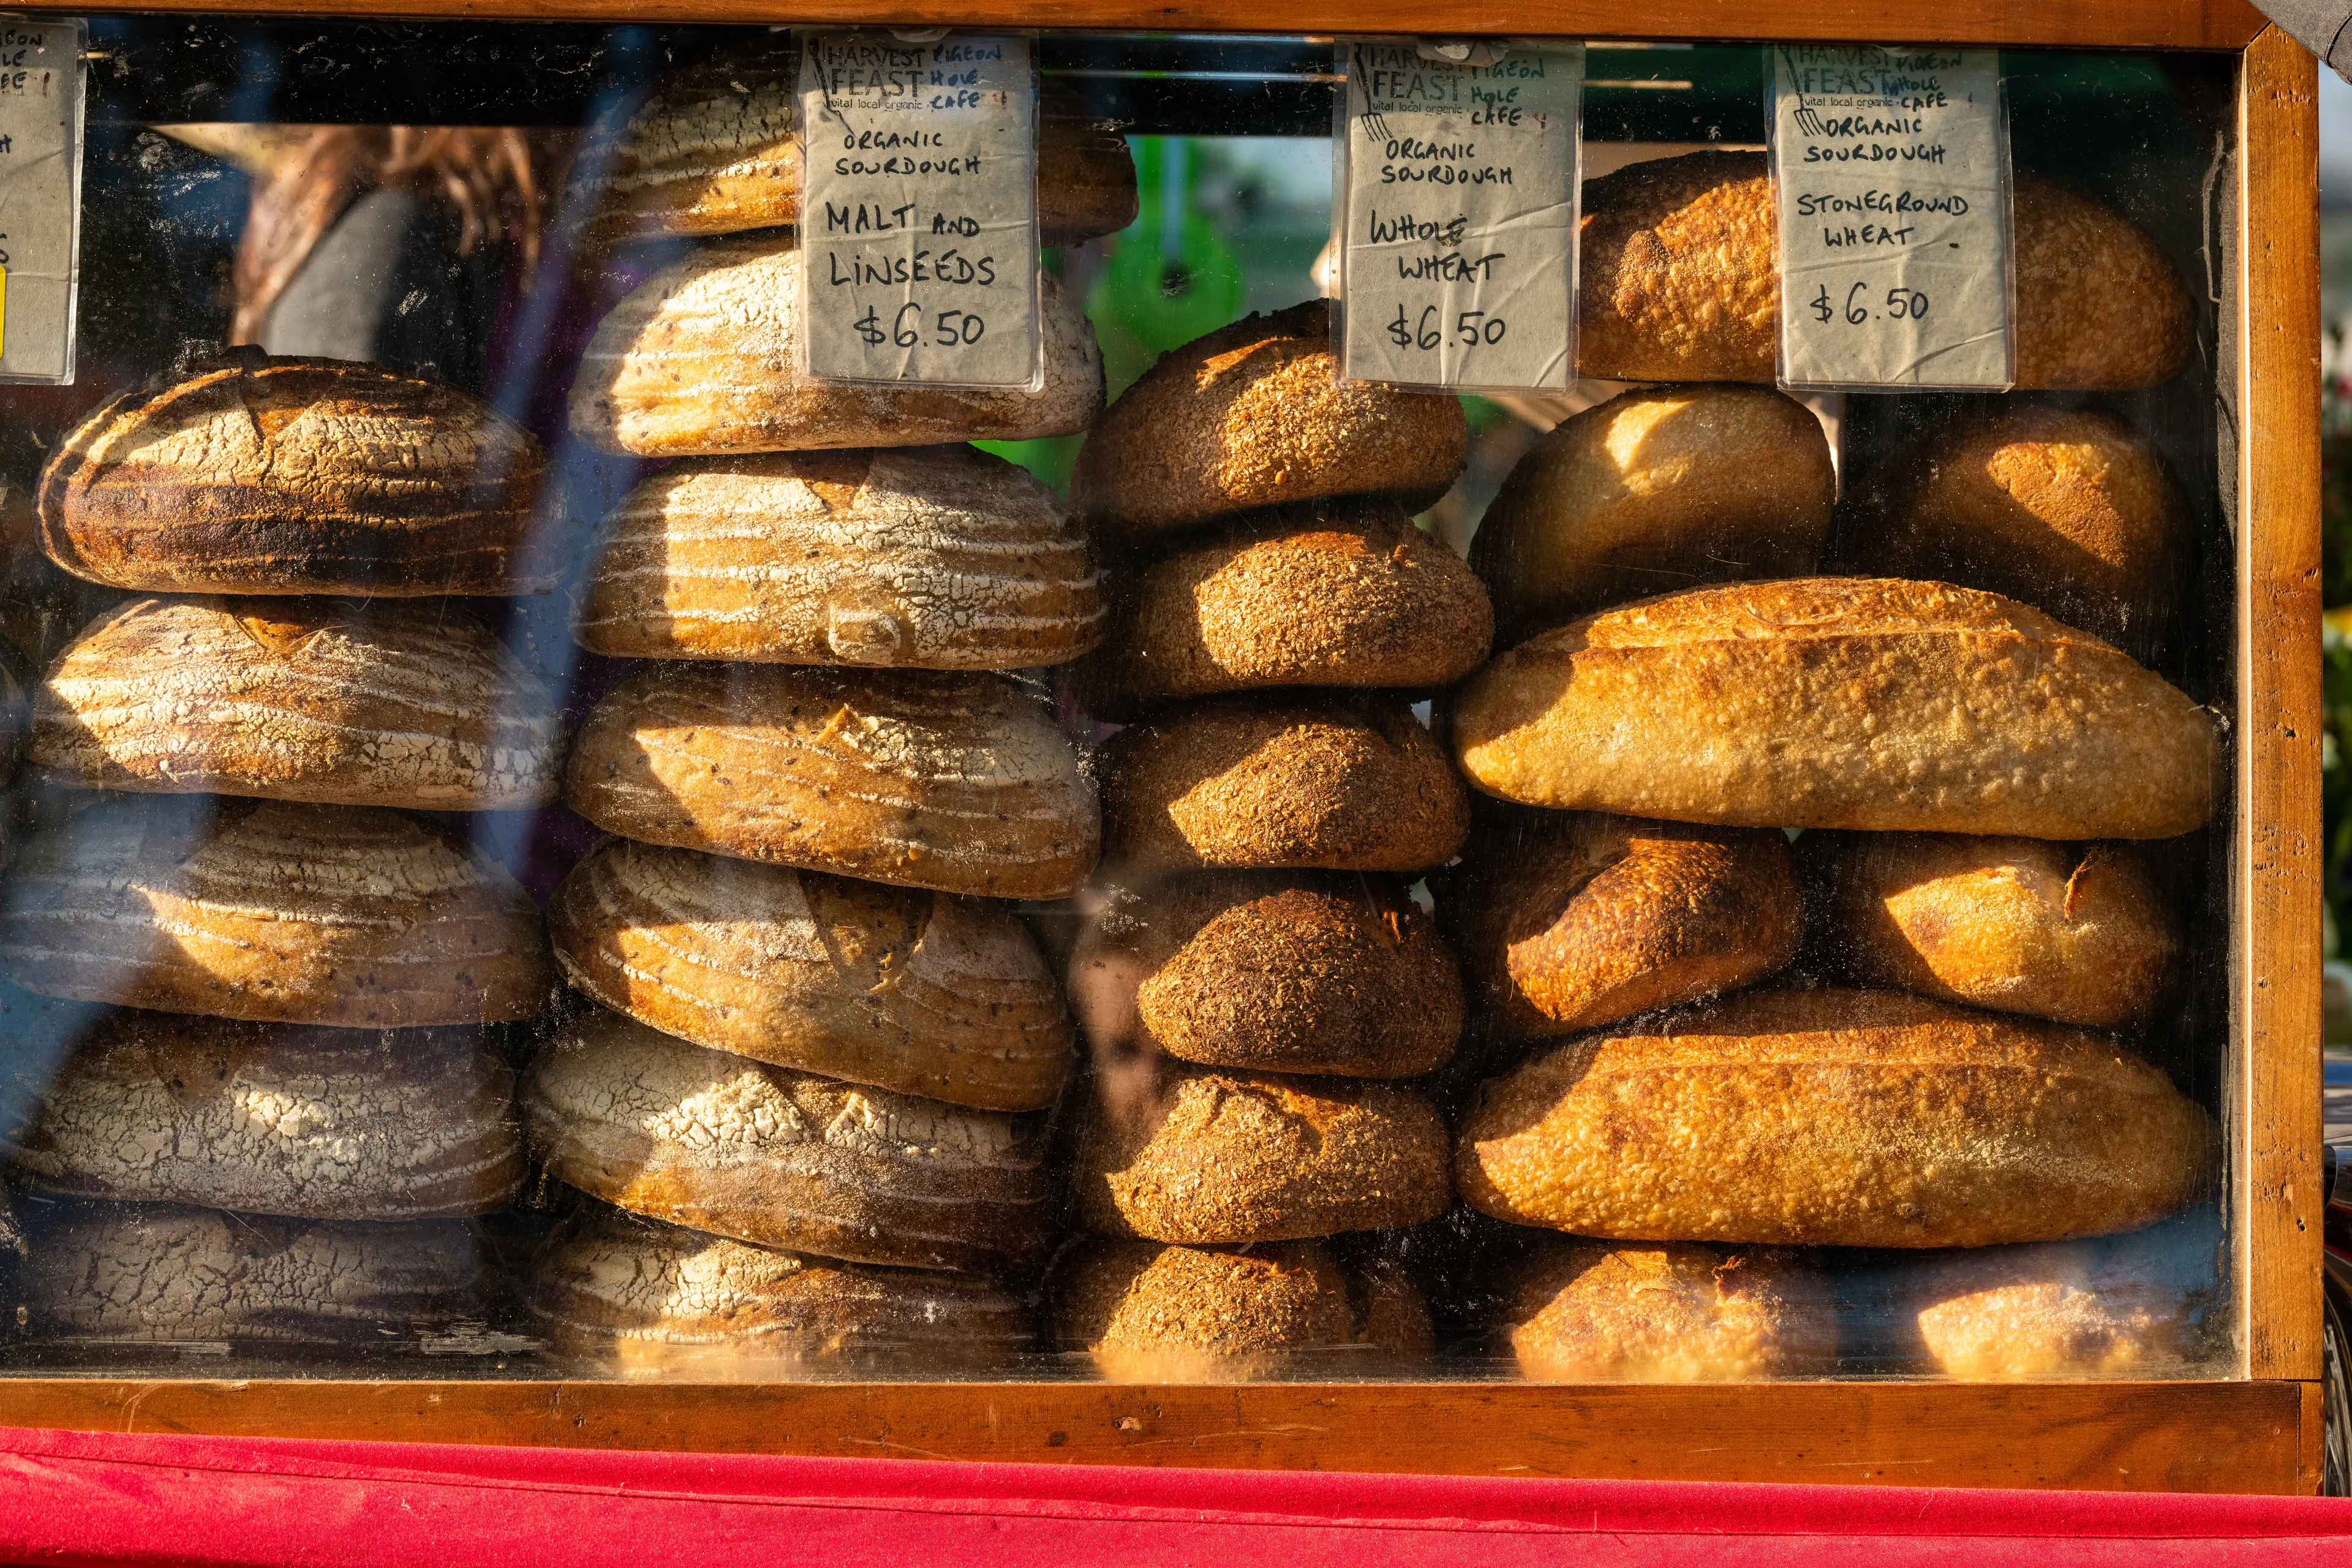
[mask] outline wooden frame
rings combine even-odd
[[[1646,37],[1854,37],[2239,51],[2242,63],[2234,211],[2242,260],[2231,326],[2238,342],[2239,688],[2233,898],[2242,941],[2232,981],[2242,1028],[2235,1103],[2243,1380],[2234,1382],[2041,1384],[1839,1384],[1572,1388],[1468,1383],[1150,1388],[1087,1384],[698,1384],[635,1383],[123,1380],[97,1377],[0,1379],[0,1423],[95,1429],[1076,1462],[1251,1466],[1672,1479],[2307,1492],[2317,1487],[2320,1370],[2319,1000],[2320,903],[2315,75],[2313,58],[2239,0],[1726,0],[1652,7],[1639,16]],[[1489,12],[1418,4],[1294,0],[1271,9],[1202,0],[1151,8],[1106,0],[932,0],[893,7],[891,20],[1145,29],[1552,33],[1609,37],[1629,14],[1600,0],[1541,0]],[[756,0],[186,0],[183,10],[731,22],[882,18],[854,0],[812,0],[787,9]]]

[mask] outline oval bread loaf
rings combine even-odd
[[[1551,1237],[1530,1238],[1529,1252],[1507,1288],[1505,1316],[1496,1350],[1515,1356],[1522,1377],[1546,1382],[1729,1382],[1829,1376],[1837,1370],[1840,1323],[1829,1283],[1799,1253],[1769,1248],[1732,1249],[1704,1245],[1627,1246]]]
[[[14,875],[0,924],[0,975],[37,994],[229,1018],[374,1029],[512,1021],[543,1010],[554,981],[538,911],[512,878],[434,819],[386,809],[233,801],[199,796],[134,795],[100,802],[32,837]]]
[[[1907,1325],[1916,1342],[1908,1346],[1932,1372],[1971,1381],[2097,1377],[2179,1377],[2194,1351],[2199,1300],[2180,1280],[2125,1252],[2137,1237],[2105,1243],[2066,1242],[1962,1251],[1925,1260],[1898,1283],[1898,1331]]]
[[[701,1048],[600,1008],[572,1020],[531,1062],[519,1098],[532,1150],[553,1178],[627,1210],[735,1239],[866,1263],[1005,1273],[1034,1260],[1044,1248],[1055,1196],[1039,1122],[848,1084]]]
[[[959,669],[1054,665],[1077,657],[1099,641],[1106,612],[1083,535],[1054,492],[1013,464],[966,445],[893,450],[782,454],[682,462],[645,479],[616,509],[587,587],[576,637],[589,650],[612,656]]]
[[[1892,993],[1830,989],[1751,992],[1644,1025],[1575,1039],[1483,1086],[1464,1121],[1456,1173],[1465,1200],[1496,1217],[1601,1238],[1900,1247],[1968,1247],[2100,1235],[2143,1226],[2185,1205],[2208,1180],[2215,1157],[2212,1121],[2156,1069],[2100,1037]]]
[[[598,1002],[663,1031],[713,1049],[979,1109],[1028,1110],[1052,1104],[1073,1060],[1074,1029],[1060,990],[1027,930],[1011,911],[939,893],[904,889],[609,838],[574,867],[548,907],[556,961],[572,984]]]
[[[562,731],[555,696],[475,618],[450,605],[299,599],[137,599],[100,616],[61,654],[41,682],[26,759],[49,782],[77,788],[229,795],[330,804],[468,810],[523,809],[552,804],[560,789]]]
[[[1098,805],[1074,749],[1041,706],[1000,676],[859,671],[672,662],[649,664],[630,675],[590,712],[574,742],[566,792],[570,805],[599,826],[625,837],[901,885],[1000,898],[1056,899],[1073,892],[1093,867],[1101,837]]]
[[[2200,827],[2211,811],[2214,721],[2196,702],[2105,644],[2007,598],[1943,584],[1884,579],[1818,578],[1697,589],[1601,613],[1536,638],[1492,660],[1454,699],[1452,737],[1463,771],[1485,792],[1526,804],[1734,826],[1946,831],[2063,839],[2170,837]]]
[[[547,454],[533,437],[487,405],[456,389],[356,362],[266,358],[247,351],[176,382],[122,395],[92,414],[65,437],[41,475],[38,503],[43,546],[55,563],[74,575],[132,591],[410,596],[531,594],[553,585],[553,565],[526,552],[533,508],[546,481]]]
[[[1052,274],[1040,274],[1044,381],[1040,390],[955,388],[913,384],[825,384],[809,380],[803,368],[801,253],[789,237],[760,237],[713,241],[656,274],[621,300],[595,329],[570,395],[569,417],[572,433],[602,450],[649,457],[715,456],[781,450],[915,446],[978,439],[1021,440],[1071,434],[1086,429],[1102,409],[1102,367],[1092,328]]]

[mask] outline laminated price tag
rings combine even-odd
[[[1343,197],[1339,213],[1343,377],[1436,388],[1558,391],[1573,379],[1581,46],[1485,47],[1457,62],[1410,43],[1360,42],[1344,46]]]
[[[1996,52],[1984,50],[1790,47],[1773,49],[1771,148],[1781,256],[1780,383],[1792,387],[2002,389],[2014,381],[2009,153]]]
[[[803,36],[798,87],[804,169],[801,232],[804,300],[805,372],[814,378],[1003,387],[1035,386],[1042,379],[1035,209],[1035,91],[1030,42],[1025,37],[951,31],[921,43],[880,31]]]
[[[78,19],[52,21],[0,16],[0,381],[68,384],[74,376],[84,73],[82,58],[87,25]]]

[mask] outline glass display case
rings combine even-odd
[[[2284,1491],[2317,1485],[2321,1373],[2315,115],[2312,58],[2241,5],[1530,10],[1511,39],[1465,39],[1445,8],[1064,9],[1045,32],[1001,5],[897,15],[424,4],[409,20],[102,12],[88,18],[76,374],[0,389],[0,672],[16,701],[0,930],[14,1327],[0,1346],[0,1423],[270,1435],[1482,1473]],[[1790,390],[1779,379],[1780,204],[1767,146],[1772,47],[1890,35],[1999,52],[2012,388]],[[1459,394],[1341,375],[1334,108],[1367,25],[1403,59],[1581,60],[1576,244],[1559,386]],[[925,130],[810,133],[803,31],[858,26],[883,71],[1009,70],[1024,171],[912,239],[883,211],[864,255],[811,242],[803,205],[864,236],[822,181],[938,152]],[[1036,320],[1029,378],[842,379],[827,353],[982,341],[982,251]],[[842,269],[938,289],[912,318],[839,306]]]

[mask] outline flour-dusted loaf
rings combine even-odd
[[[1093,1234],[1212,1246],[1277,1241],[1418,1224],[1443,1213],[1451,1200],[1445,1121],[1431,1100],[1413,1089],[1389,1083],[1256,1074],[1170,1064],[1101,1072],[1091,1088],[1073,1162],[1076,1219]]]
[[[265,1216],[163,1204],[33,1205],[18,1293],[21,1332],[34,1343],[84,1351],[166,1343],[315,1352],[415,1348],[419,1338],[483,1316],[491,1259],[474,1226],[462,1219],[370,1223]]]
[[[1802,910],[1794,867],[1785,837],[1769,829],[1711,828],[1594,813],[1516,813],[1480,832],[1465,859],[1443,883],[1440,911],[1455,935],[1472,988],[1487,1025],[1506,1039],[1530,1039],[1573,1033],[1754,983],[1793,961],[1802,934]]]
[[[230,1018],[372,1029],[508,1021],[536,1016],[546,1005],[554,981],[538,911],[515,879],[432,818],[375,807],[334,807],[198,796],[136,795],[100,802],[41,831],[26,845],[0,915],[0,977],[43,995]]]
[[[1103,786],[1105,858],[1110,865],[1173,870],[1206,867],[1416,871],[1441,865],[1454,855],[1468,831],[1468,797],[1442,748],[1400,698],[1384,693],[1284,692],[1210,698],[1163,711],[1111,737],[1096,754]]]
[[[13,1160],[44,1194],[191,1204],[254,1213],[328,1219],[397,1220],[469,1215],[502,1207],[515,1196],[522,1177],[522,1148],[511,1108],[512,1074],[472,1029],[362,1030],[262,1024],[126,1010],[101,1020],[60,1068],[23,1085],[41,1104],[33,1130],[17,1143]]]
[[[1097,801],[1073,747],[1041,705],[1001,676],[673,662],[649,664],[632,674],[590,712],[574,742],[566,792],[570,805],[601,827],[625,837],[901,885],[999,898],[1056,899],[1074,891],[1095,864],[1101,833]]]
[[[1121,631],[1102,651],[1107,683],[1120,697],[1190,696],[1280,686],[1427,688],[1450,684],[1476,668],[1490,648],[1493,622],[1486,588],[1451,547],[1418,529],[1393,498],[1360,498],[1259,514],[1223,536],[1186,547],[1140,568],[1119,600]]]
[[[41,476],[38,504],[43,547],[61,568],[92,581],[137,591],[362,595],[375,596],[525,594],[552,585],[553,566],[526,548],[533,510],[546,480],[547,455],[534,437],[486,404],[458,390],[357,362],[266,358],[247,350],[176,382],[121,395],[66,436]]]
[[[1057,496],[1021,468],[966,445],[900,449],[782,454],[684,461],[645,479],[616,509],[585,593],[576,635],[584,647],[612,656],[937,668],[1003,668],[1061,664],[1098,642],[1106,615],[1086,539]]]
[[[2135,1236],[2101,1242],[2061,1242],[1932,1255],[1897,1277],[1894,1297],[1895,1344],[1932,1372],[1972,1381],[2101,1377],[2153,1378],[2182,1376],[2196,1348],[2198,1319],[2214,1302]]]
[[[1506,1286],[1496,1352],[1514,1356],[1523,1377],[1543,1382],[1732,1382],[1828,1376],[1837,1369],[1840,1323],[1830,1283],[1804,1254],[1777,1248],[1732,1248],[1696,1244],[1641,1246],[1529,1237]]]
[[[653,457],[712,456],[781,450],[919,446],[969,439],[1028,439],[1076,433],[1091,426],[1103,405],[1102,366],[1091,326],[1053,275],[1040,274],[1044,378],[1042,387],[969,389],[910,384],[825,384],[809,380],[803,366],[801,255],[790,237],[761,236],[712,241],[656,274],[621,300],[595,329],[570,395],[572,432],[600,449]]]
[[[2137,847],[2121,843],[2065,844],[2033,839],[1917,834],[1808,834],[1801,847],[1819,903],[1815,938],[1823,962],[1866,984],[2093,1027],[2117,1028],[2147,1020],[2180,958],[2181,931]]]
[[[1817,570],[1837,492],[1836,475],[1822,425],[1803,405],[1770,388],[1717,384],[1633,389],[1568,418],[1536,443],[1511,470],[1472,537],[1470,563],[1489,588],[1505,639],[1518,640],[1605,606],[1718,581],[1792,576]]]
[[[1061,991],[1027,929],[1011,910],[946,894],[886,886],[610,838],[575,866],[548,907],[555,958],[572,984],[600,1003],[685,1040],[763,1061],[983,1109],[1026,1111],[1052,1104],[1074,1058],[1074,1030]]]
[[[623,1373],[765,1372],[845,1369],[899,1375],[950,1369],[969,1373],[1034,1348],[1034,1334],[1021,1304],[992,1280],[941,1271],[863,1267],[692,1230],[584,1201],[551,1233],[533,1257],[526,1299],[533,1327],[556,1351]]]
[[[1073,479],[1073,500],[1083,515],[1113,538],[1137,542],[1234,512],[1340,496],[1393,492],[1416,511],[1450,489],[1467,459],[1468,428],[1458,398],[1339,379],[1329,340],[1329,304],[1318,299],[1270,315],[1253,314],[1164,354],[1108,408],[1081,450]]]
[[[1630,165],[1586,184],[1580,220],[1579,369],[1587,376],[1637,381],[1774,381],[1780,288],[1776,217],[1766,157],[1762,153],[1704,152]],[[2013,189],[2016,385],[2025,388],[2121,391],[2171,380],[2186,362],[2195,331],[2188,291],[2176,269],[2144,230],[2106,205],[2053,180],[2021,172]]]
[[[1963,832],[2064,839],[2168,837],[2201,826],[2212,808],[2215,722],[2202,707],[2107,644],[2002,596],[1938,584],[1885,579],[1815,578],[1702,588],[1603,612],[1536,638],[1496,658],[1462,689],[1453,706],[1453,742],[1463,770],[1484,792],[1527,804],[1736,826]]]
[[[1203,1065],[1268,1071],[1387,1078],[1413,1077],[1436,1068],[1452,1056],[1463,1026],[1463,991],[1454,957],[1398,877],[1269,873],[1196,873],[1111,902],[1081,935],[1070,962],[1070,986],[1096,1056],[1134,1047]]]
[[[1055,1197],[1040,1121],[866,1088],[706,1049],[597,1009],[573,1019],[542,1048],[527,1072],[519,1099],[534,1153],[553,1178],[632,1212],[757,1244],[877,1264],[1004,1273],[1034,1260],[1044,1248]]]
[[[231,795],[319,803],[464,810],[523,809],[552,804],[560,790],[562,733],[556,697],[470,614],[440,603],[276,598],[138,598],[100,616],[50,667],[37,693],[26,760],[48,782],[80,788]]]
[[[1747,992],[1702,1007],[1571,1040],[1483,1087],[1464,1119],[1455,1174],[1466,1201],[1496,1217],[1598,1238],[1899,1247],[1967,1247],[2083,1237],[2134,1229],[2182,1208],[2210,1177],[2217,1153],[2212,1121],[2154,1068],[2100,1036],[1889,992],[1824,990]]]

